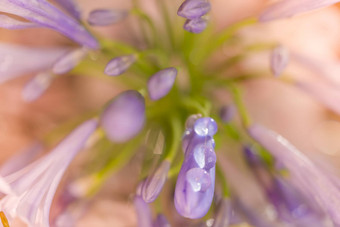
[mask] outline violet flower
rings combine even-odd
[[[183,27],[186,31],[193,33],[200,33],[205,30],[205,29],[207,26],[207,22],[206,20],[201,18],[196,18],[198,19],[191,19],[193,20],[188,19],[185,23]]]
[[[138,92],[133,90],[129,90],[120,94],[111,101],[105,109],[101,115],[100,119],[100,123],[109,139],[115,142],[125,142],[137,135],[142,129],[144,125],[145,119],[145,102],[143,96]]]
[[[118,76],[124,73],[136,60],[136,56],[132,54],[131,55],[127,55],[114,58],[108,63],[105,69],[104,73],[110,76]]]
[[[211,8],[209,1],[205,0],[187,0],[183,2],[179,8],[177,14],[182,17],[189,19],[195,19],[199,18],[203,16],[209,12]]]
[[[144,201],[148,203],[152,202],[157,198],[161,191],[164,185],[167,178],[168,172],[170,168],[170,163],[168,160],[164,160],[154,173],[147,177],[147,178],[144,182],[141,189],[141,195]]]
[[[122,20],[126,18],[128,14],[128,12],[124,10],[103,9],[102,9],[98,9],[91,11],[87,19],[88,23],[93,26],[104,26],[111,25],[117,23]]]
[[[282,0],[277,2],[276,2],[269,6],[260,16],[259,20],[263,22],[279,19],[293,16],[299,14],[318,9],[329,6],[338,2],[340,1],[338,0],[286,0]]]
[[[273,74],[273,75],[277,77],[281,75],[284,70],[287,66],[289,61],[289,53],[287,49],[284,46],[280,45],[279,45],[272,50],[270,58],[270,67]]]
[[[0,44],[0,83],[4,82],[22,75],[30,73],[34,73],[44,71],[51,68],[54,63],[63,55],[66,53],[67,49],[63,48],[32,48],[20,46],[9,44]]]
[[[92,49],[98,49],[99,45],[93,36],[89,34],[83,26],[79,22],[65,14],[50,3],[45,0],[0,0],[0,11],[6,13],[12,14],[26,19],[31,22],[44,27],[50,28],[59,32],[77,42],[81,45],[88,47]]]
[[[278,134],[260,125],[251,125],[248,130],[251,136],[270,152],[278,160],[285,166],[300,185],[301,189],[313,196],[310,198],[313,199],[318,203],[330,217],[335,225],[340,225],[340,216],[339,212],[340,206],[340,191],[330,178],[325,174],[302,153],[284,138]]]
[[[204,216],[208,211],[211,205],[214,193],[215,177],[215,170],[216,156],[214,152],[214,145],[211,143],[212,137],[217,131],[217,126],[214,120],[210,118],[201,118],[195,121],[192,131],[193,135],[186,149],[184,161],[177,179],[174,202],[175,200],[175,206],[177,210],[182,216],[193,219],[200,218]]]
[[[0,205],[1,210],[11,217],[18,217],[30,226],[39,227],[49,227],[49,213],[53,198],[59,183],[65,171],[70,163],[76,155],[84,146],[86,142],[96,129],[97,125],[97,120],[93,119],[85,122],[79,126],[74,130],[48,154],[20,170],[3,177],[1,177],[0,187],[0,191],[6,194],[6,196],[0,200]]]
[[[147,84],[149,96],[150,96],[151,100],[158,100],[162,98],[167,95],[170,91],[175,81],[177,75],[177,71],[176,68],[170,67],[159,71],[150,77]]]

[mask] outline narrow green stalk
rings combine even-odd
[[[243,126],[246,128],[247,128],[251,125],[251,121],[249,116],[248,115],[247,111],[242,98],[241,91],[235,85],[231,84],[229,84],[229,88],[233,98],[233,100],[237,108],[241,118]]]
[[[168,153],[165,159],[167,159],[171,164],[176,156],[181,139],[181,133],[182,129],[180,120],[176,117],[172,117],[171,121],[172,139],[170,148]]]

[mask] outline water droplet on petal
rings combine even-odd
[[[194,131],[200,136],[213,136],[217,131],[217,125],[215,121],[211,118],[207,117],[205,118],[201,118],[196,121],[194,125]]]
[[[200,168],[192,168],[194,169],[190,169],[186,174],[186,179],[187,181],[195,192],[201,191],[203,192],[207,190],[211,184],[211,179],[207,171],[204,170]]]

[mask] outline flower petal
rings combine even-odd
[[[53,0],[56,2],[61,6],[75,18],[75,19],[80,20],[81,18],[81,13],[79,7],[75,1],[73,0]]]
[[[20,29],[29,28],[38,27],[40,26],[34,23],[21,21],[5,15],[0,15],[0,26],[1,28],[12,29]]]
[[[40,71],[48,69],[53,65],[55,61],[63,55],[68,49],[62,48],[34,48],[0,43],[0,83],[12,79],[21,75]]]
[[[295,15],[308,12],[314,10],[329,6],[338,2],[340,1],[338,0],[281,0],[283,1],[276,2],[269,6],[260,16],[259,21],[264,22],[293,16]]]
[[[338,212],[340,209],[340,191],[327,176],[322,172],[302,153],[284,138],[278,134],[260,125],[251,125],[248,130],[251,136],[269,151],[273,154],[275,158],[284,164],[295,178],[299,181],[303,189],[311,194],[315,200],[330,216],[336,225],[340,225],[340,213]]]
[[[72,18],[68,16],[48,2],[44,0],[0,0],[0,11],[13,14],[24,18],[30,21],[35,23],[55,30],[59,32],[72,39],[80,44],[88,47],[92,49],[98,49],[99,45],[93,36],[89,34],[83,26],[79,22]]]

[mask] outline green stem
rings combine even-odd
[[[180,120],[176,117],[173,117],[171,121],[172,136],[172,140],[170,148],[168,153],[166,157],[166,161],[167,160],[171,163],[172,163],[177,153],[180,141],[181,135],[181,129],[182,129]]]
[[[251,122],[250,118],[248,114],[242,98],[241,91],[234,85],[233,84],[229,84],[229,88],[233,98],[233,100],[237,108],[241,118],[243,126],[246,128],[248,128],[251,124]]]

